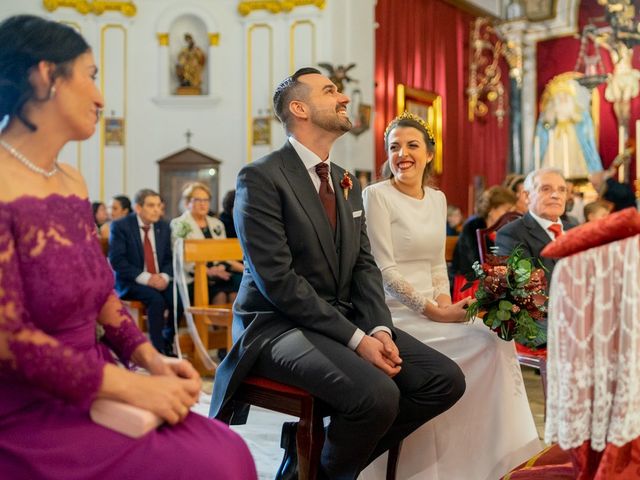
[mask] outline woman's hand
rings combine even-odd
[[[221,264],[215,265],[211,267],[207,268],[206,273],[207,271],[207,276],[211,278],[225,280],[229,280],[231,276],[231,273],[227,271],[225,266]]]
[[[434,321],[445,323],[458,323],[466,321],[466,307],[470,304],[474,302],[474,298],[468,297],[453,304],[438,306],[430,306],[430,308],[423,313]]]
[[[103,382],[98,396],[113,399],[151,411],[172,425],[179,423],[188,415],[190,409],[198,400],[201,384],[199,377],[193,378],[182,378],[176,374],[145,375],[133,373],[110,364],[105,366]],[[176,362],[174,366],[169,366],[169,370],[175,373],[177,369],[181,374],[189,375],[189,368],[185,366],[186,362]]]

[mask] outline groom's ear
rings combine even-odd
[[[306,103],[299,100],[294,100],[289,103],[289,110],[292,115],[299,119],[307,119],[309,115],[308,107]]]

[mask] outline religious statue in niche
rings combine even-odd
[[[327,70],[329,78],[336,86],[339,92],[344,92],[345,83],[353,82],[356,83],[359,82],[348,75],[349,70],[353,69],[356,65],[355,63],[352,63],[347,66],[339,65],[335,67],[329,63],[318,63],[318,66]]]
[[[180,85],[175,93],[181,95],[200,95],[202,91],[202,79],[203,71],[206,60],[204,52],[197,46],[191,34],[187,33],[184,36],[187,45],[180,50],[177,60],[176,68],[176,72]]]
[[[537,123],[534,141],[534,168],[547,167],[554,167],[562,170],[566,178],[586,178],[588,175],[602,170],[602,163],[596,147],[593,121],[590,115],[590,91],[575,81],[579,74],[568,72],[555,77],[547,84],[541,98],[541,112]]]

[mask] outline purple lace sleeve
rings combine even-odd
[[[27,382],[71,402],[87,406],[96,395],[102,381],[104,360],[91,358],[60,342],[36,327],[25,305],[25,297],[18,255],[12,229],[12,219],[7,209],[0,207],[0,377]]]
[[[148,341],[146,337],[139,329],[122,303],[113,292],[108,298],[104,305],[99,318],[99,322],[103,325],[105,332],[103,340],[118,356],[123,363],[128,364],[133,353],[138,346]]]

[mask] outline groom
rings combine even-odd
[[[336,85],[314,68],[303,68],[277,86],[274,96],[274,109],[290,137],[282,148],[243,168],[238,176],[234,218],[245,256],[245,271],[234,307],[235,344],[216,374],[210,415],[214,417],[249,372],[303,388],[329,405],[334,413],[328,426],[321,458],[320,478],[353,479],[367,464],[430,419],[452,406],[464,394],[464,375],[454,362],[393,326],[385,301],[380,273],[370,253],[359,182],[332,161],[330,150],[335,141],[352,127],[345,110],[350,98],[337,91]]]

